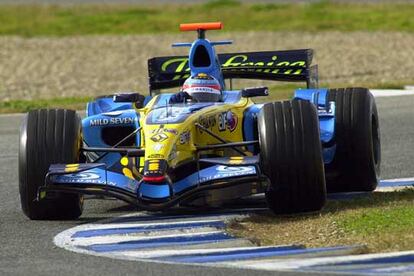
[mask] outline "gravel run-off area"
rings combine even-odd
[[[16,99],[30,99],[68,96],[87,96],[107,94],[116,91],[136,91],[147,92],[147,59],[154,56],[186,54],[188,50],[181,48],[171,48],[170,43],[192,41],[196,35],[192,33],[175,35],[93,36],[68,37],[58,38],[47,37],[25,38],[9,36],[0,37],[0,101]],[[211,32],[207,35],[211,40],[232,39],[235,44],[230,46],[218,46],[218,52],[229,52],[263,50],[276,50],[302,48],[315,48],[315,63],[319,63],[320,81],[333,85],[337,84],[353,86],[364,85],[376,85],[392,83],[414,83],[414,34],[390,32],[351,32],[347,33],[335,32],[308,33],[258,32],[235,33],[227,32]]]

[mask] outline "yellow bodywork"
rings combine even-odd
[[[196,123],[206,126],[212,132],[228,142],[238,142],[243,141],[243,114],[246,109],[254,103],[248,98],[242,98],[236,103],[226,103],[205,107],[188,116],[184,121],[176,124],[146,124],[147,116],[157,100],[158,95],[153,98],[144,108],[136,110],[140,113],[141,139],[141,147],[145,149],[145,158],[141,158],[140,167],[142,170],[145,160],[151,160],[151,166],[158,162],[154,160],[166,160],[171,169],[184,162],[194,160],[196,156],[196,146],[223,143],[206,132],[196,127]],[[233,130],[224,124],[228,123],[221,117],[227,112],[231,112],[235,116],[237,121],[236,125]],[[217,150],[212,153],[219,155],[224,155],[224,150]],[[236,157],[233,161],[236,165],[239,161]]]

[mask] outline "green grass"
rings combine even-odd
[[[414,250],[414,188],[408,188],[399,191],[389,192],[374,192],[371,196],[356,198],[351,200],[329,201],[324,209],[319,213],[305,214],[290,216],[275,216],[269,212],[251,217],[232,224],[229,229],[234,235],[250,238],[262,245],[287,244],[303,244],[308,247],[317,247],[343,245],[366,245],[366,252],[383,252],[397,250]]]
[[[0,101],[0,113],[22,113],[27,112],[34,109],[47,108],[64,108],[77,110],[86,109],[86,103],[93,98],[91,97],[70,97],[66,98],[53,98],[49,99],[27,100],[18,100],[4,101]]]
[[[0,35],[17,35],[29,37],[36,36],[58,36],[104,34],[133,34],[178,32],[178,24],[186,22],[213,21],[219,20],[225,23],[225,30],[232,31],[266,30],[271,31],[324,31],[329,30],[346,31],[369,30],[401,31],[414,32],[414,4],[408,3],[399,4],[389,3],[370,4],[366,3],[332,3],[328,1],[313,3],[285,4],[254,4],[242,3],[232,0],[226,1],[211,1],[203,4],[159,5],[118,5],[114,4],[90,5],[0,5]]]
[[[414,210],[413,206],[400,206],[393,208],[387,207],[379,209],[375,209],[365,212],[351,215],[341,220],[341,224],[347,232],[356,233],[363,235],[374,235],[379,233],[399,231],[397,232],[414,231]]]

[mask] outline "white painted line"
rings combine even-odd
[[[409,177],[411,178],[401,178],[395,179],[381,180],[376,190],[374,191],[379,192],[388,192],[404,190],[405,189],[414,187],[414,177]]]
[[[384,97],[401,96],[414,95],[414,90],[393,89],[392,89],[370,89],[370,91],[373,95],[375,97]]]
[[[372,260],[377,258],[390,257],[396,257],[409,255],[413,255],[414,251],[403,251],[401,252],[386,253],[366,254],[356,255],[342,256],[332,257],[310,258],[306,259],[294,258],[278,260],[262,261],[264,260],[250,261],[236,262],[222,263],[227,266],[248,268],[252,269],[275,270],[290,270],[303,268],[312,266],[325,265],[329,265],[336,264],[342,262],[348,262],[366,260]]]
[[[144,251],[125,251],[120,254],[130,257],[139,258],[156,258],[168,256],[178,256],[196,254],[220,253],[227,253],[236,252],[242,250],[253,250],[259,248],[256,246],[252,247],[243,247],[221,248],[199,249],[191,249],[169,250],[156,250],[148,251],[150,250]],[[267,247],[259,247],[262,248],[270,248],[274,246],[269,246]]]
[[[83,238],[78,238],[72,239],[72,244],[75,246],[86,246],[98,244],[107,244],[124,242],[141,241],[155,239],[163,238],[186,237],[194,237],[207,235],[211,234],[215,234],[224,233],[223,231],[219,231],[204,231],[188,233],[181,233],[173,231],[170,233],[162,235],[148,236],[150,235],[122,235],[102,236]]]
[[[126,240],[131,241],[131,235],[126,237],[112,236],[108,241],[108,236],[97,236],[92,239],[83,237],[75,238],[71,237],[80,231],[100,229],[105,229],[117,227],[132,227],[137,226],[139,227],[151,225],[176,225],[174,224],[209,222],[226,221],[238,217],[242,218],[248,215],[244,214],[239,215],[234,213],[229,215],[223,214],[212,215],[207,217],[205,215],[200,217],[193,217],[185,219],[172,217],[167,219],[155,222],[157,218],[149,221],[129,223],[128,217],[138,216],[147,217],[144,213],[133,213],[121,217],[103,220],[96,223],[81,225],[62,232],[54,237],[54,243],[60,247],[73,252],[125,260],[136,260],[154,262],[161,262],[150,258],[156,255],[165,256],[166,252],[180,252],[186,253],[186,250],[193,250],[193,252],[199,252],[205,250],[211,250],[222,251],[228,248],[235,250],[239,248],[248,248],[254,245],[248,239],[226,239],[208,243],[206,244],[178,245],[154,249],[147,248],[135,251],[130,249],[124,251],[106,252],[95,252],[86,247],[95,243],[102,244],[125,241]],[[165,231],[156,235],[146,232],[149,236],[145,237],[141,236],[140,239],[158,239],[164,237],[175,237],[179,236],[198,237],[208,234],[219,234],[224,232],[217,229],[208,229],[197,227],[191,233],[179,232],[173,230],[166,234]],[[119,223],[119,218],[124,218],[128,218],[125,223]],[[139,239],[134,237],[132,239]]]
[[[104,223],[106,224],[99,223],[93,224],[95,223],[82,225],[83,227],[77,231],[94,230],[102,230],[115,228],[119,229],[137,227],[145,227],[156,226],[171,225],[171,226],[179,224],[187,224],[209,222],[218,222],[223,221],[215,218],[213,219],[204,219],[202,218],[198,219],[194,219],[190,220],[175,221],[167,220],[162,220],[162,222],[152,222],[154,221],[146,222],[123,223]]]
[[[414,177],[410,177],[408,178],[404,178],[388,179],[382,180],[382,182],[406,182],[413,181],[414,183]]]

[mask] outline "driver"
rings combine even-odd
[[[221,86],[217,79],[209,75],[203,73],[199,73],[199,74],[192,76],[185,81],[179,93],[172,95],[169,102],[172,103],[183,103],[186,99],[190,99],[196,102],[216,102],[221,101],[222,97]]]

